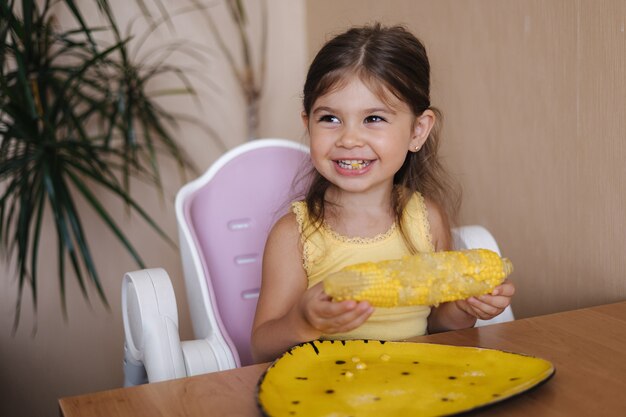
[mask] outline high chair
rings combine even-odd
[[[122,286],[122,306],[125,332],[124,385],[129,386],[234,368],[252,363],[250,348],[250,333],[260,286],[262,254],[266,238],[274,222],[288,210],[290,201],[302,197],[308,184],[302,175],[309,171],[308,147],[283,139],[259,139],[237,147],[220,157],[202,176],[186,185],[178,192],[175,204],[185,284],[191,319],[196,340],[181,342],[178,332],[177,306],[172,285],[166,270],[158,268],[130,272],[125,275]],[[484,247],[499,252],[496,242],[486,229],[479,226],[466,226],[453,230],[456,248]],[[514,319],[509,307],[503,314],[481,325]]]
[[[150,382],[232,368],[252,363],[250,348],[250,335],[260,284],[262,255],[267,235],[274,222],[288,210],[290,201],[302,196],[308,185],[304,178],[310,167],[308,148],[301,144],[283,139],[260,139],[235,147],[215,161],[203,175],[181,188],[176,197],[175,208],[185,285],[192,324],[196,340],[181,342],[179,338],[176,301],[168,273],[162,269],[148,269],[127,273],[122,283],[122,305],[125,333],[125,387],[146,381]]]

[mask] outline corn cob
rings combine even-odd
[[[457,300],[489,293],[512,272],[513,267],[510,261],[487,249],[472,249],[468,250],[426,253],[408,256],[401,259],[362,263],[349,266],[328,276],[324,281],[324,291],[335,300],[339,301],[348,299],[369,301],[373,306],[386,307],[417,305],[436,305],[440,303]]]

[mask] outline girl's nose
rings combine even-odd
[[[343,130],[336,143],[337,147],[351,148],[363,146],[363,141],[361,137],[356,129],[347,128]]]

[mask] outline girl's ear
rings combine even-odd
[[[307,128],[308,130],[308,126],[309,118],[306,112],[304,111],[301,112],[301,117],[303,124],[306,130]]]
[[[421,115],[416,118],[413,130],[413,134],[412,139],[409,144],[409,151],[417,152],[423,146],[436,122],[436,117],[435,113],[431,110],[427,108]]]

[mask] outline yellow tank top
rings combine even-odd
[[[354,263],[400,258],[410,253],[395,224],[385,233],[372,238],[351,238],[340,235],[324,224],[316,230],[312,227],[305,201],[292,203],[292,209],[296,216],[303,246],[303,265],[308,277],[308,287],[313,286],[329,274]],[[427,326],[427,319],[431,308],[424,306],[409,306],[411,307],[377,308],[367,321],[358,328],[346,333],[323,335],[323,339],[353,339],[402,340],[425,334]],[[417,193],[409,201],[403,216],[403,224],[418,252],[434,252],[424,199],[421,194]]]

